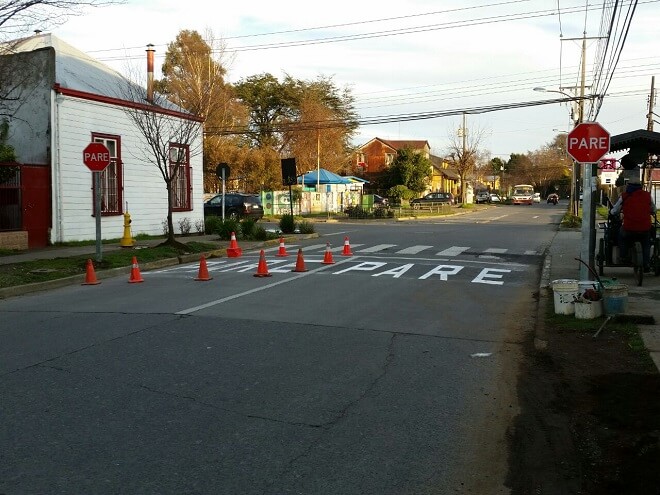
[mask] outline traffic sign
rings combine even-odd
[[[230,168],[227,163],[219,163],[216,168],[216,174],[218,178],[219,179],[223,180],[227,180],[229,178],[230,174]]]
[[[92,172],[102,172],[110,163],[110,152],[104,144],[99,142],[92,142],[85,147],[83,151],[83,162]]]
[[[595,122],[584,122],[575,127],[567,136],[567,153],[576,161],[582,163],[597,163],[605,154],[609,152],[610,144],[610,134],[599,124]]]

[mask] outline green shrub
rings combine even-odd
[[[369,217],[369,212],[361,206],[349,206],[343,211],[347,214],[349,218],[358,219],[363,219]]]
[[[295,232],[295,223],[293,215],[289,214],[284,214],[280,220],[279,224],[279,228],[282,233],[286,234],[290,234]]]
[[[254,240],[261,241],[265,241],[269,239],[269,234],[265,229],[264,227],[257,225],[255,225],[252,232],[252,237]],[[274,237],[276,236],[271,236]]]
[[[215,231],[213,231],[214,234],[218,234],[219,238],[223,240],[227,240],[231,239],[231,234],[233,231],[238,239],[242,235],[240,222],[237,220],[228,218],[223,222],[218,216],[219,220],[218,226]]]
[[[204,230],[207,234],[212,235],[217,234],[219,235],[221,229],[222,221],[221,217],[215,216],[206,216],[204,222]]]
[[[311,222],[305,221],[301,221],[299,224],[299,230],[301,234],[311,234],[315,232],[314,224]]]
[[[373,214],[374,218],[385,218],[387,215],[388,209],[386,208],[376,208],[373,210]]]
[[[242,235],[243,239],[249,239],[253,238],[256,226],[256,220],[249,218],[245,218],[240,221],[240,228]]]

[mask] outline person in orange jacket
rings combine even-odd
[[[641,242],[644,270],[646,272],[650,271],[650,231],[652,226],[651,215],[655,215],[656,207],[649,192],[643,189],[638,175],[633,175],[629,180],[625,190],[611,209],[610,214],[614,216],[623,213],[623,222],[619,232],[618,244],[620,258],[628,259],[628,246],[630,238],[639,238]]]

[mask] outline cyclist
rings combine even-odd
[[[645,272],[650,271],[650,242],[651,216],[656,214],[656,208],[649,192],[642,189],[639,175],[633,175],[628,181],[626,188],[610,211],[610,215],[618,215],[623,212],[623,223],[619,231],[618,244],[620,257],[624,260],[628,258],[628,242],[630,238],[639,238],[642,245],[643,267]]]

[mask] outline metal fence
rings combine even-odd
[[[0,231],[5,231],[20,230],[22,227],[21,208],[20,182],[20,167],[13,165],[0,165]]]

